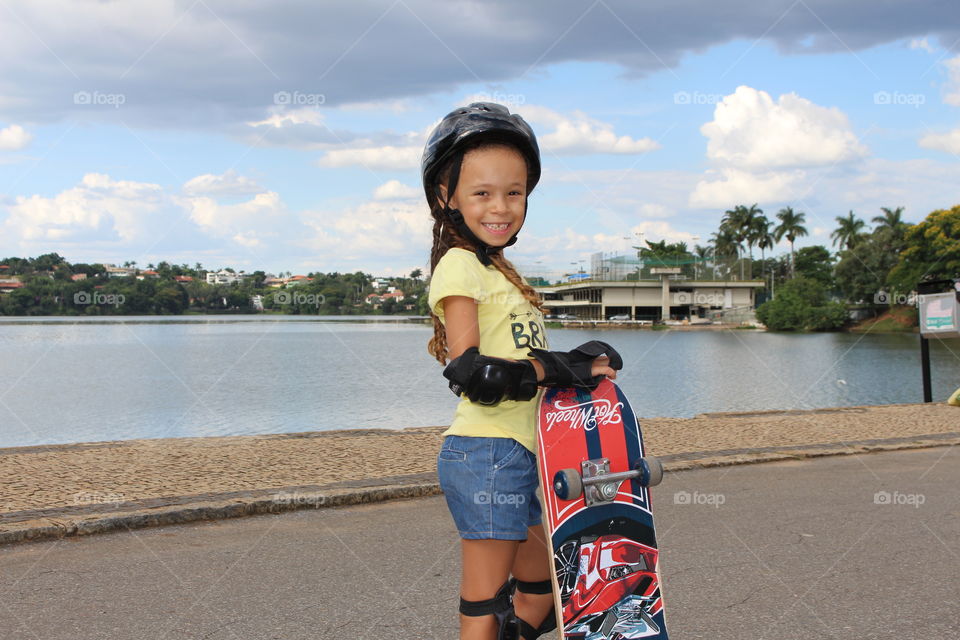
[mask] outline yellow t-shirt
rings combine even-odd
[[[482,355],[520,360],[529,358],[528,353],[531,348],[548,348],[542,313],[523,297],[522,293],[494,266],[484,267],[472,251],[452,247],[440,260],[431,277],[428,300],[429,306],[445,325],[442,299],[448,296],[466,296],[477,301],[480,341],[479,350]],[[443,434],[482,437],[506,437],[515,439],[532,452],[536,453],[536,414],[540,393],[529,401],[503,400],[495,408],[476,404],[463,397],[457,407],[452,424]]]

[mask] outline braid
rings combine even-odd
[[[450,248],[457,247],[469,250],[469,245],[456,231],[452,225],[444,224],[442,208],[435,208],[430,212],[434,219],[433,240],[430,263],[431,269],[431,276],[442,257]],[[445,327],[431,308],[430,312],[434,328],[434,334],[428,344],[428,352],[432,355],[442,364],[446,364],[448,349]]]
[[[490,256],[494,265],[513,285],[517,287],[525,299],[530,302],[533,306],[542,312],[543,310],[543,303],[538,293],[528,284],[523,280],[512,263],[504,257],[502,251]]]

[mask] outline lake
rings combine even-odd
[[[397,428],[448,424],[457,401],[441,376],[441,366],[426,352],[431,326],[389,318],[335,318],[292,316],[189,316],[185,317],[37,318],[0,318],[0,447],[142,438],[243,435],[354,428]],[[617,379],[640,416],[688,417],[703,412],[796,409],[922,401],[919,336],[892,334],[784,334],[747,331],[681,331],[552,329],[548,332],[553,349],[568,349],[593,338],[608,341],[620,351],[626,364]],[[932,344],[934,401],[943,401],[960,383],[960,341]]]

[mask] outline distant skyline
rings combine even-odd
[[[0,258],[57,252],[72,262],[168,262],[271,272],[354,272],[402,276],[427,267],[431,226],[419,179],[419,158],[427,131],[449,110],[476,99],[500,101],[530,120],[542,144],[544,175],[530,201],[529,219],[507,257],[530,270],[562,272],[596,252],[630,251],[640,238],[706,244],[727,208],[757,203],[771,220],[784,205],[806,213],[810,234],[796,245],[831,244],[834,219],[851,211],[868,222],[884,207],[905,207],[904,220],[916,223],[932,210],[960,204],[960,27],[953,2],[879,3],[865,1],[699,2],[489,2],[468,4],[425,1],[239,4],[221,0],[140,3],[8,2],[0,13],[0,54],[15,63],[0,68]]]

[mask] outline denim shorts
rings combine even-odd
[[[539,485],[535,456],[516,440],[498,437],[471,437],[451,435],[445,437],[438,458],[438,477],[449,509],[462,539],[477,539],[526,540],[527,528],[541,523],[541,506],[535,494]]]

